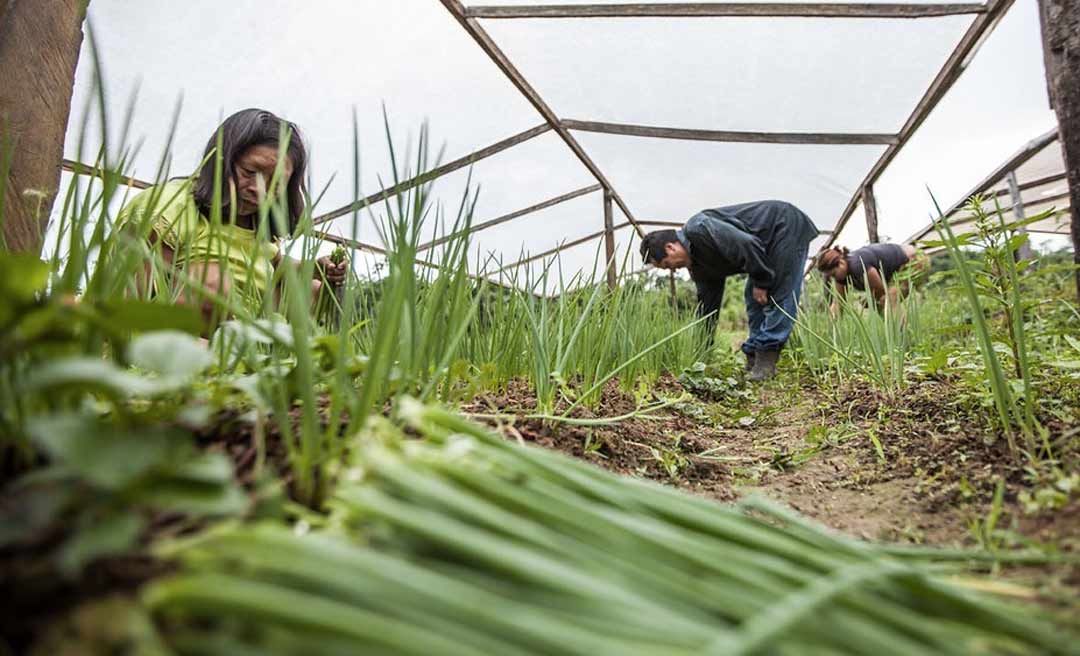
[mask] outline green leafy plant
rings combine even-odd
[[[1045,218],[1043,213],[1013,224],[1005,224],[1000,207],[992,214],[985,211],[981,199],[975,198],[967,205],[977,230],[958,237],[947,220],[941,218],[934,223],[942,241],[935,244],[944,246],[952,259],[973,319],[973,326],[992,392],[999,425],[1005,434],[1014,457],[1019,459],[1020,453],[1014,438],[1015,430],[1019,429],[1025,441],[1025,452],[1032,458],[1036,457],[1036,436],[1043,436],[1044,455],[1050,456],[1046,435],[1036,416],[1037,397],[1029,360],[1025,321],[1027,306],[1022,296],[1016,252],[1020,245],[1026,241],[1027,235],[1017,231],[1023,224]],[[1015,391],[995,345],[1002,342],[1011,352],[1015,377],[1022,389]],[[993,311],[1000,309],[1003,313],[1005,330],[996,333],[987,317],[986,304]],[[983,251],[983,267],[976,268],[971,259],[964,257],[962,248],[978,245]]]

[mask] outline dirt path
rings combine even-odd
[[[1002,440],[990,447],[984,443],[986,431],[949,402],[950,390],[943,384],[929,382],[910,390],[903,400],[887,400],[862,392],[825,394],[782,379],[739,398],[714,401],[695,399],[652,419],[636,419],[601,428],[546,426],[534,421],[517,421],[512,437],[556,449],[621,474],[645,477],[722,501],[733,501],[750,494],[762,494],[843,533],[869,540],[945,546],[1012,548],[1036,546],[1080,554],[1080,502],[1040,516],[1024,513],[1017,495],[1028,486],[1022,469],[1014,465]],[[1079,612],[1080,567],[1058,566],[1034,570],[1016,570],[1015,577],[1040,589],[1045,598]],[[529,407],[527,391],[517,390],[503,396],[479,399],[472,411]],[[613,416],[634,410],[634,400],[612,387],[606,391],[598,415]],[[984,530],[999,479],[1005,483],[1000,516],[992,533]],[[684,390],[670,378],[660,384],[660,393],[673,397]]]

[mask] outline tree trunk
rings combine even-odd
[[[1058,126],[1070,189],[1071,219],[1071,234],[1074,252],[1074,262],[1080,266],[1080,0],[1039,0],[1040,15],[1049,95],[1058,120]],[[1080,269],[1076,273],[1077,296],[1080,300]]]
[[[59,187],[65,134],[69,116],[76,66],[83,36],[82,25],[88,0],[0,0],[0,141],[11,144],[14,155],[9,173],[5,181],[3,238],[9,250],[39,254],[51,208]]]

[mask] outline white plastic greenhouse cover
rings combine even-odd
[[[1033,243],[1061,243],[1064,239],[1052,239],[1051,235],[1063,238],[1069,234],[1071,219],[1069,190],[1063,153],[1056,129],[1052,130],[1026,145],[1013,156],[992,171],[974,188],[944,212],[956,235],[978,231],[975,218],[966,201],[969,196],[977,195],[982,198],[982,207],[988,213],[1000,212],[1002,221],[1009,223],[1023,218],[1029,221],[1024,228],[1031,236]],[[941,239],[932,223],[921,228],[906,239],[909,244],[925,240],[937,242]],[[1010,172],[1013,177],[1015,187],[1010,186]],[[1016,211],[1018,205],[1023,214],[1019,216]]]
[[[135,100],[128,141],[140,143],[127,173],[152,180],[166,144],[173,111],[183,99],[172,149],[171,175],[190,174],[221,118],[245,106],[266,108],[299,124],[310,150],[313,192],[330,183],[317,214],[353,202],[353,114],[360,147],[360,198],[386,187],[392,178],[383,118],[384,106],[399,157],[406,158],[425,120],[436,147],[445,144],[442,161],[450,161],[545,122],[441,3],[435,0],[328,0],[144,1],[94,0],[88,17],[100,57],[114,158],[127,106]],[[968,26],[971,15],[913,19],[791,18],[616,18],[484,20],[478,21],[559,118],[712,130],[896,134]],[[822,230],[831,230],[886,145],[813,145],[704,142],[573,132],[574,136],[639,221],[684,221],[700,209],[762,198],[782,198],[802,207]],[[1054,125],[1046,98],[1035,0],[1017,0],[965,73],[876,185],[882,234],[898,240],[926,222],[927,184],[950,201],[1022,142]],[[469,178],[479,190],[475,224],[596,184],[596,179],[553,130],[437,180],[433,188],[446,216],[453,217]],[[472,259],[489,274],[516,261],[603,231],[603,191],[594,192],[474,234]],[[85,42],[77,74],[65,157],[92,161],[101,143],[93,87],[94,58]],[[563,251],[558,265],[565,280],[593,271],[604,240],[595,238]],[[320,226],[331,233],[378,244],[379,206],[362,213],[354,236],[350,214]],[[617,257],[630,271],[640,269],[635,230],[625,226],[615,232]],[[858,210],[839,240],[853,246],[866,235]],[[519,278],[539,275],[546,263],[540,258],[520,267]],[[629,220],[616,208],[615,226]],[[437,237],[433,221],[424,236]],[[436,260],[438,247],[424,255]]]

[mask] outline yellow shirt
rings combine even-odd
[[[234,287],[246,296],[256,292],[260,295],[266,291],[273,274],[272,262],[279,253],[279,247],[267,237],[261,236],[254,230],[244,228],[228,223],[213,224],[199,213],[191,188],[191,180],[177,180],[144,190],[125,205],[118,216],[117,225],[131,224],[139,230],[139,234],[149,236],[149,228],[174,251],[174,266],[179,267],[192,262],[217,262],[223,264],[223,269]]]

